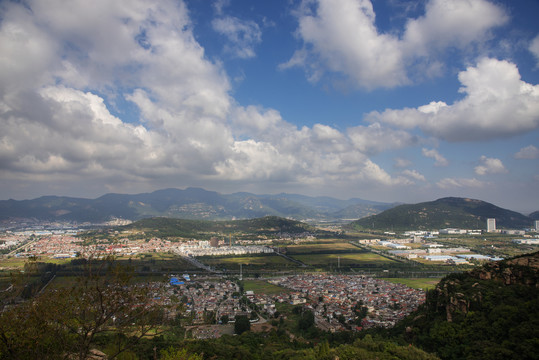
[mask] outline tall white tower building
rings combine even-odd
[[[535,230],[538,231],[539,231],[539,220],[535,220]]]
[[[496,230],[496,222],[495,218],[488,218],[487,221],[487,232],[492,232]]]

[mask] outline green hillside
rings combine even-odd
[[[218,234],[222,235],[247,234],[253,234],[258,236],[269,235],[276,235],[280,233],[297,234],[316,231],[314,227],[298,221],[286,219],[274,216],[269,216],[261,218],[241,220],[219,221],[194,220],[163,218],[159,217],[140,220],[121,228],[125,230],[136,230],[141,231],[161,237],[195,237],[199,238],[209,237]]]
[[[436,354],[443,359],[536,359],[539,351],[539,252],[505,261],[491,263],[467,273],[449,275],[440,282],[434,290],[428,291],[426,303],[417,311],[398,324],[392,331],[406,343],[411,343],[425,350]]]
[[[498,207],[492,204],[480,200],[449,197],[430,202],[408,205],[401,205],[385,211],[379,214],[360,219],[351,223],[350,227],[363,230],[367,229],[382,230],[403,230],[422,229],[426,230],[448,228],[479,229],[486,229],[486,222],[488,218],[496,218],[497,228],[509,228],[518,229],[532,226],[532,219],[519,213]]]

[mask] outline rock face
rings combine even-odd
[[[491,263],[467,273],[452,274],[442,279],[436,288],[427,292],[426,302],[418,311],[398,324],[394,330],[403,340],[419,346],[427,351],[434,352],[442,359],[536,359],[539,352],[539,327],[539,288],[538,284],[539,272],[539,252],[508,260]]]
[[[470,274],[475,277],[482,280],[496,280],[501,281],[506,285],[520,284],[530,286],[539,286],[538,282],[539,274],[539,252],[529,255],[527,255],[501,262],[496,262],[487,264],[481,268],[473,271]]]
[[[484,281],[491,281],[491,286],[505,286],[522,285],[539,288],[539,252],[535,253],[504,261],[490,263],[483,266],[468,273],[462,274],[453,274],[441,281],[439,285],[427,295],[427,305],[429,309],[441,313],[445,313],[446,321],[453,322],[456,316],[464,316],[475,309],[481,308],[483,304],[485,285]]]

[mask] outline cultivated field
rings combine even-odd
[[[332,253],[333,252],[359,252],[362,250],[357,247],[347,242],[333,242],[331,243],[309,244],[293,245],[287,246],[286,249],[288,255],[301,254]]]
[[[374,264],[380,265],[394,263],[394,261],[379,255],[372,253],[361,253],[356,253],[325,254],[301,255],[294,255],[293,258],[299,260],[305,264],[317,267],[324,266],[337,266],[340,261],[340,266]]]
[[[434,288],[442,278],[383,278],[383,280],[394,283],[400,283],[412,288],[421,289],[425,290]]]
[[[266,294],[270,295],[284,293],[289,291],[285,288],[271,284],[266,281],[262,280],[244,280],[243,283],[245,291],[252,291],[256,294]]]
[[[283,257],[276,255],[261,255],[259,256],[242,256],[220,257],[201,257],[197,259],[203,263],[216,268],[224,268],[235,271],[239,269],[240,265],[248,266],[250,271],[254,268],[263,270],[274,269],[281,269],[299,266]],[[244,267],[244,271],[248,269]]]

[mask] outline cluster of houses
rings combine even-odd
[[[119,255],[134,255],[140,253],[163,252],[171,250],[176,244],[169,241],[157,238],[152,238],[148,240],[140,240],[136,241],[124,239],[112,244],[105,239],[90,246],[85,245],[83,239],[79,237],[63,234],[61,235],[50,235],[37,237],[35,241],[28,242],[16,255],[20,257],[39,256],[45,256],[53,258],[66,258],[75,257],[79,254],[83,255],[90,253],[93,255],[102,255],[106,254]]]
[[[355,329],[373,327],[373,326],[390,327],[413,311],[426,300],[424,291],[410,288],[404,285],[391,283],[380,279],[357,275],[304,274],[304,275],[285,276],[269,281],[273,283],[300,292],[306,300],[306,307],[312,310],[315,316],[315,323],[324,330],[335,331],[344,329],[346,324],[355,324]],[[356,323],[358,305],[366,307],[368,311],[367,315],[360,325]]]
[[[191,317],[193,325],[218,322],[226,316],[229,322],[233,322],[236,316],[250,314],[246,305],[241,303],[240,289],[236,283],[229,280],[222,280],[217,282],[203,281],[178,281],[173,277],[170,282],[170,293],[174,295],[184,304],[183,315],[187,317]]]
[[[195,245],[197,246],[182,245],[177,248],[177,252],[182,255],[195,257],[202,256],[215,256],[238,255],[261,254],[268,253],[272,253],[275,251],[269,247],[256,245],[238,246],[230,246],[218,247]]]
[[[87,253],[94,255],[111,255],[126,256],[147,253],[166,252],[173,251],[182,255],[191,256],[213,256],[257,254],[274,253],[273,249],[266,246],[257,245],[243,246],[238,245],[217,247],[211,246],[210,242],[194,240],[180,243],[158,238],[142,239],[135,240],[124,238],[112,242],[108,239],[94,240],[91,246],[85,245],[82,238],[68,234],[50,234],[38,236],[31,241],[27,235],[16,235],[12,234],[0,237],[0,250],[3,242],[5,249],[11,248],[18,244],[22,245],[16,256],[20,257],[43,256],[54,258],[68,258],[75,257],[79,254],[83,255]]]
[[[349,329],[358,330],[371,327],[390,327],[413,311],[426,300],[424,291],[410,288],[401,284],[396,284],[374,278],[357,275],[304,274],[279,277],[269,281],[284,288],[282,293],[272,295],[247,291],[242,296],[239,286],[233,281],[226,279],[215,281],[198,279],[194,282],[172,277],[168,289],[168,297],[176,296],[179,302],[184,303],[182,316],[191,318],[193,326],[213,323],[234,322],[235,316],[246,315],[253,321],[259,321],[252,318],[252,304],[256,305],[257,312],[264,314],[269,318],[277,316],[276,306],[278,302],[300,305],[314,313],[316,326],[323,330],[332,332]],[[363,309],[365,317],[358,319],[358,309]]]

